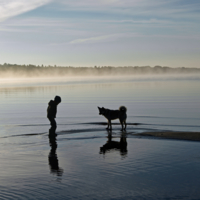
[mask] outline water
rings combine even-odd
[[[135,133],[164,130],[175,131],[199,131],[200,107],[199,101],[200,97],[200,78],[173,78],[167,79],[137,78],[106,80],[101,79],[73,80],[40,80],[30,82],[24,81],[16,81],[12,83],[5,81],[0,86],[0,128],[0,156],[1,160],[0,169],[0,199],[200,199],[199,187],[200,177],[200,157],[198,153],[200,149],[199,142],[153,139],[134,137]],[[97,106],[113,109],[118,109],[122,104],[128,108],[127,115],[127,133],[121,134],[118,120],[113,122],[112,142],[108,143],[113,147],[103,152],[99,151],[108,141],[108,134],[106,130],[106,119],[99,115]],[[57,121],[58,125],[56,138],[52,139],[48,137],[49,123],[46,117],[46,110],[49,100],[53,99],[55,95],[60,95],[63,101],[58,106]],[[128,143],[126,148],[119,148],[120,137]]]

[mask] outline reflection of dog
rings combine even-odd
[[[112,141],[112,135],[109,135],[108,138],[108,140],[106,144],[105,144],[101,147],[100,148],[100,153],[103,154],[104,154],[109,151],[113,149],[118,150],[120,150],[121,155],[124,156],[127,154],[127,144],[126,137],[121,136],[120,139],[120,141],[119,142],[115,141]]]
[[[121,131],[126,130],[126,119],[127,117],[126,112],[127,110],[125,106],[122,106],[118,109],[120,110],[110,110],[103,107],[102,108],[98,107],[99,111],[99,115],[103,115],[104,117],[108,119],[108,125],[107,129],[113,130],[112,129],[111,120],[114,120],[119,118],[120,123],[122,127]],[[125,127],[122,126],[124,125]]]

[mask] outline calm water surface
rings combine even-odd
[[[196,78],[182,79],[178,78],[164,79],[159,78],[155,80],[149,79],[109,80],[85,80],[73,81],[65,80],[40,82],[4,82],[0,88],[0,128],[0,156],[1,160],[0,169],[0,199],[200,199],[199,189],[200,179],[200,146],[198,142],[138,138],[133,135],[140,132],[165,130],[178,131],[199,131],[200,107],[200,79]],[[112,139],[108,140],[108,134],[106,130],[106,119],[99,115],[97,106],[113,109],[117,109],[123,104],[127,107],[128,123],[127,132],[122,134],[117,120],[113,126]],[[48,132],[50,127],[46,115],[47,103],[57,95],[62,96],[62,102],[58,107],[57,121],[58,125],[56,138],[48,138]],[[120,138],[126,143],[127,147],[119,148]],[[99,150],[109,144],[109,148],[104,151]]]

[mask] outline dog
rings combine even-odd
[[[127,108],[124,106],[122,106],[118,109],[120,110],[110,110],[103,107],[102,108],[98,107],[99,111],[99,115],[103,115],[108,121],[108,125],[106,129],[108,130],[112,130],[112,127],[111,120],[119,119],[120,123],[122,127],[121,131],[126,130],[126,126],[127,126],[126,122],[127,116],[126,111],[127,113]]]

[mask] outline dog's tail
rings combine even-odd
[[[124,106],[120,106],[119,109],[121,112],[126,112],[127,110],[128,109]]]

